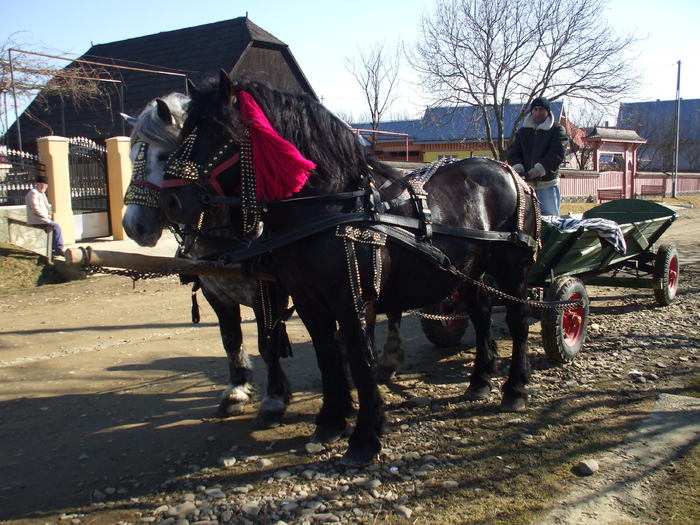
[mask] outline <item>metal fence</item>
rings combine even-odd
[[[106,149],[87,138],[72,138],[69,142],[69,164],[72,211],[101,212],[109,212],[108,187],[106,169]]]
[[[37,156],[33,154],[9,149],[4,146],[0,146],[0,205],[23,205],[26,193],[32,188],[37,176],[44,173],[44,165],[40,163]]]

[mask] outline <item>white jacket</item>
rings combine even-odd
[[[47,224],[51,222],[51,207],[45,194],[34,187],[25,195],[25,202],[27,209],[27,224]]]

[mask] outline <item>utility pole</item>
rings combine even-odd
[[[680,77],[681,63],[680,59],[677,63],[677,77],[676,100],[676,123],[675,134],[674,157],[673,171],[672,190],[672,197],[677,198],[678,169],[679,147],[679,137],[680,115]]]
[[[10,71],[10,75],[14,106],[16,127],[18,143],[18,147],[19,151],[22,151],[22,140],[20,122],[18,110],[17,99],[14,77],[14,71],[12,57],[12,53],[13,49],[9,48],[8,51],[8,55]]]

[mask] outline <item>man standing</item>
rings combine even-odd
[[[64,247],[61,228],[59,224],[52,220],[51,209],[45,193],[48,187],[48,177],[42,175],[38,175],[34,187],[25,195],[25,202],[27,209],[27,223],[36,225],[39,224],[47,224],[53,226],[53,235],[52,252],[54,256],[63,254]]]
[[[566,132],[562,126],[554,121],[548,98],[541,96],[533,100],[530,107],[530,112],[523,125],[516,133],[507,150],[508,163],[520,174],[535,191],[540,204],[543,215],[559,215],[559,209],[561,200],[559,186],[559,167],[564,159],[568,140]]]

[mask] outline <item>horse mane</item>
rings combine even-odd
[[[166,103],[174,120],[172,124],[165,123],[157,114],[156,98],[150,101],[135,120],[132,120],[133,126],[130,137],[132,144],[137,141],[142,140],[153,143],[159,143],[174,150],[178,143],[180,130],[187,115],[187,108],[191,98],[181,93],[173,92],[159,98]]]
[[[306,94],[296,94],[285,92],[260,81],[242,77],[234,80],[234,90],[244,90],[254,98],[275,130],[284,138],[296,146],[303,155],[317,164],[314,175],[330,182],[350,179],[357,182],[370,171],[395,179],[398,173],[389,166],[381,163],[368,153],[349,126],[321,104]],[[199,106],[192,113],[206,113],[209,117],[213,117],[235,138],[240,138],[243,125],[238,111],[223,102],[218,91],[218,80],[212,80],[199,92],[192,107]],[[182,130],[184,135],[192,130]]]

